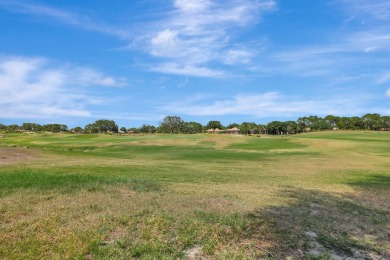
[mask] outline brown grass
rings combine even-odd
[[[0,165],[11,164],[26,162],[30,162],[42,158],[42,154],[40,152],[26,148],[6,148],[0,147]]]

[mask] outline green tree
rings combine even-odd
[[[98,133],[99,131],[99,129],[95,126],[97,125],[91,124],[87,124],[84,128],[84,132],[87,133]]]
[[[47,124],[42,126],[42,130],[48,132],[56,133],[60,132],[64,132],[68,131],[68,127],[66,125],[62,124]]]
[[[243,134],[250,134],[255,132],[257,126],[256,123],[252,122],[243,122],[240,126],[240,132]]]
[[[34,127],[33,129],[33,123],[23,123],[21,127],[22,130],[29,131],[33,131]]]
[[[182,132],[185,133],[191,134],[200,133],[203,131],[203,127],[200,123],[194,122],[185,122],[184,124],[183,122]]]
[[[305,132],[307,128],[310,128],[310,122],[307,117],[300,117],[300,119],[299,117],[297,121],[298,127],[298,131],[301,132]]]
[[[220,121],[212,120],[213,121],[209,121],[206,126],[207,129],[222,129],[224,128]]]
[[[179,133],[181,132],[184,121],[178,116],[167,116],[160,122],[160,126],[159,127],[161,132],[164,133],[169,133],[171,134],[175,133]]]
[[[13,125],[9,125],[6,127],[6,131],[9,132],[17,132],[20,128],[20,126],[16,124],[11,124]]]
[[[298,133],[298,124],[294,121],[287,121],[285,122],[284,122],[286,130],[286,133],[289,134],[294,134]]]
[[[381,116],[378,114],[365,114],[361,119],[365,129],[374,130],[379,130],[381,127]]]
[[[337,127],[342,130],[346,130],[350,128],[350,122],[348,117],[340,117],[336,124]]]
[[[257,124],[256,128],[256,132],[254,133],[259,134],[266,134],[267,132],[267,127],[266,125],[258,124]]]
[[[42,131],[43,127],[41,125],[34,123],[23,123],[21,127],[22,130],[37,132]]]
[[[140,133],[139,129],[134,127],[130,128],[128,128],[128,132],[131,133],[137,134]]]
[[[381,127],[384,128],[390,128],[390,116],[382,116],[381,119]]]
[[[350,129],[353,130],[364,129],[364,125],[360,117],[356,116],[352,116],[354,117],[350,117],[349,120]]]
[[[108,133],[106,132],[118,133],[118,127],[116,123],[112,120],[102,119],[100,120],[98,120],[91,124],[86,125],[85,128],[85,132],[88,133]]]
[[[234,128],[237,127],[235,128],[240,128],[240,124],[234,123],[232,123],[227,126],[228,129]]]
[[[78,133],[83,133],[83,128],[79,126],[75,127],[72,129],[73,132]]]
[[[271,121],[267,126],[267,128],[268,134],[279,135],[283,134],[287,132],[287,128],[285,123],[280,121]]]
[[[329,127],[330,130],[336,127],[338,122],[340,119],[340,117],[331,115],[327,115],[324,119],[326,123]]]
[[[156,127],[152,125],[143,124],[139,129],[139,132],[144,133],[155,133],[156,131]]]

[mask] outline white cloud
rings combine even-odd
[[[179,44],[180,46],[179,40],[177,36],[178,32],[168,29],[165,30],[160,32],[155,36],[155,37],[151,39],[151,43],[152,47],[151,54],[155,56],[166,57],[176,57],[181,54],[181,50],[178,50]]]
[[[267,65],[269,74],[281,73],[286,74],[292,74],[296,76],[321,76],[325,75],[333,77],[346,74],[353,72],[360,75],[364,74],[372,78],[373,81],[379,81],[376,75],[386,73],[373,68],[381,68],[382,71],[387,65],[387,60],[383,58],[390,50],[390,31],[385,28],[375,28],[373,29],[367,29],[363,31],[347,33],[334,37],[337,41],[332,40],[321,44],[317,44],[302,46],[291,49],[285,48],[282,50],[265,53],[261,62]],[[263,65],[261,63],[257,66]]]
[[[216,73],[199,73],[199,68],[208,68],[211,63],[218,64],[240,65],[244,64],[249,65],[251,59],[256,53],[249,50],[230,49],[235,33],[239,33],[239,29],[246,26],[252,26],[260,21],[262,13],[273,9],[276,5],[275,0],[234,0],[230,1],[214,0],[171,0],[174,11],[163,14],[165,18],[151,25],[142,24],[143,32],[134,39],[137,30],[131,30],[109,25],[92,18],[87,14],[78,13],[41,4],[33,3],[22,0],[0,0],[0,7],[12,12],[39,16],[46,19],[54,19],[60,22],[72,25],[78,28],[112,35],[122,39],[133,41],[127,48],[138,48],[145,50],[152,56],[161,60],[157,61],[157,65],[149,65],[152,71],[158,71],[170,74],[169,69],[161,70],[162,63],[175,63],[175,67],[181,68],[181,74],[187,71],[189,76],[204,76],[208,74],[214,77]]]
[[[212,101],[208,103],[199,99],[195,101],[191,98],[162,107],[161,110],[170,113],[175,113],[196,116],[213,116],[236,115],[247,115],[266,118],[268,117],[299,116],[306,115],[309,111],[311,114],[322,115],[332,114],[335,115],[344,115],[349,112],[355,115],[359,113],[367,112],[362,105],[366,102],[370,101],[371,97],[365,96],[345,96],[345,97],[305,99],[294,96],[288,96],[275,92],[268,92],[259,94],[239,94],[229,99]]]
[[[176,8],[177,8],[184,12],[200,12],[205,10],[211,6],[211,1],[209,0],[175,0],[174,4]]]
[[[108,113],[105,111],[95,111],[91,117],[94,118],[98,119],[105,118],[109,118],[113,120],[117,120],[136,121],[140,121],[141,123],[150,122],[157,122],[163,119],[164,115],[163,114],[149,113],[130,113],[120,112],[112,113]]]
[[[355,33],[350,35],[343,44],[345,45],[344,48],[347,49],[349,45],[351,51],[356,51],[360,50],[364,52],[385,51],[390,51],[390,32],[388,28],[375,28],[373,29]]]
[[[103,77],[98,79],[95,81],[97,85],[111,87],[124,86],[128,86],[127,79],[123,77],[117,78],[117,79],[111,76],[106,76],[108,77]]]
[[[351,22],[357,19],[365,19],[367,22],[364,26],[353,24],[341,27],[339,31],[328,35],[328,40],[318,44],[308,44],[305,46],[299,46],[292,49],[285,48],[278,50],[272,50],[264,55],[262,62],[259,66],[266,64],[270,68],[267,73],[272,74],[280,73],[289,74],[296,76],[319,76],[336,77],[339,75],[352,74],[354,79],[358,75],[365,75],[374,82],[380,81],[376,75],[386,73],[382,70],[387,66],[387,61],[385,58],[390,50],[390,30],[385,20],[390,19],[390,2],[387,0],[345,0],[341,1],[333,1],[334,5],[337,9],[341,9],[347,12],[349,17],[354,17],[347,22]]]
[[[205,0],[175,0],[174,5],[176,12],[170,14],[164,21],[160,21],[156,26],[157,30],[153,30],[146,35],[151,35],[148,42],[149,46],[148,50],[151,55],[159,57],[165,60],[164,63],[174,64],[169,68],[161,69],[162,65],[152,66],[151,70],[165,73],[181,74],[192,76],[215,76],[215,71],[210,73],[211,69],[207,69],[212,62],[230,64],[249,64],[254,53],[246,49],[229,49],[229,46],[232,42],[231,37],[237,28],[253,24],[259,21],[261,17],[261,12],[274,8],[276,2],[269,0],[256,1],[244,0],[237,0],[228,2]],[[181,68],[179,73],[177,68]]]
[[[298,49],[278,51],[270,54],[263,59],[263,63],[267,66],[268,70],[267,73],[270,74],[280,73],[285,74],[291,74],[295,76],[316,76],[329,74],[332,72],[336,71],[340,73],[338,68],[346,60],[338,55],[343,50],[330,46],[306,46],[306,47]]]
[[[390,18],[390,2],[387,0],[344,0],[345,6],[345,7],[350,14],[354,15],[363,16],[367,15],[375,19],[382,20],[389,20]]]
[[[117,86],[119,82],[113,77],[104,75],[91,69],[83,68],[69,68],[69,66],[61,66],[49,60],[40,58],[8,57],[0,57],[0,108],[3,118],[49,118],[61,116],[91,116],[91,112],[86,107],[90,104],[96,104],[100,102],[99,98],[88,96],[80,89],[80,86]]]
[[[65,74],[71,74],[67,77],[69,78],[69,83],[76,84],[74,85],[93,86],[118,87],[122,87],[128,85],[126,78],[122,77],[115,78],[115,77],[103,75],[103,74],[99,72],[89,68],[78,67],[72,68],[67,67],[63,72]]]
[[[364,52],[369,53],[374,51],[378,48],[374,47],[366,47],[365,49],[364,47]]]
[[[389,97],[390,97],[390,88],[388,89],[387,90],[385,93],[386,96]]]
[[[15,0],[11,1],[7,0],[0,0],[0,6],[10,11],[17,13],[29,14],[36,15],[49,18],[54,19],[63,23],[69,24],[75,26],[82,29],[94,31],[116,36],[120,38],[126,39],[130,39],[131,36],[129,31],[108,25],[97,21],[92,19],[86,15],[82,15],[69,11],[51,7],[50,6],[31,3],[23,1]]]
[[[390,72],[387,72],[382,74],[377,78],[376,83],[379,84],[383,84],[389,81],[390,79]]]
[[[224,56],[224,61],[225,63],[230,65],[237,64],[248,64],[250,63],[252,58],[255,56],[254,52],[248,51],[250,50],[238,49],[233,49],[227,51]]]
[[[172,63],[165,63],[158,66],[153,67],[152,71],[155,71],[168,74],[185,75],[189,75],[199,77],[203,77],[216,78],[221,77],[225,75],[225,72],[220,70],[216,70],[205,67],[201,67],[189,65],[183,65]]]
[[[164,46],[169,45],[174,45],[177,40],[177,35],[178,33],[169,29],[166,29],[158,34],[156,37],[151,40],[152,45],[157,45],[155,46],[162,45]]]

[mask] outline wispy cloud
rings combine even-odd
[[[303,45],[293,48],[286,48],[282,50],[271,50],[267,53],[265,53],[262,62],[256,65],[263,67],[265,63],[269,69],[265,73],[272,75],[277,73],[288,74],[296,76],[327,76],[328,78],[339,77],[346,74],[350,80],[356,79],[358,75],[366,75],[373,82],[383,81],[383,79],[378,79],[378,74],[383,75],[389,71],[383,71],[386,66],[387,60],[383,58],[390,50],[390,31],[383,29],[374,28],[358,32],[349,32],[328,38],[335,39],[327,42]]]
[[[387,83],[390,79],[390,72],[388,71],[384,73],[380,75],[379,75],[376,81],[377,84],[382,84]]]
[[[247,94],[239,94],[229,99],[224,99],[210,102],[199,100],[195,102],[191,99],[170,104],[161,108],[162,111],[187,115],[198,116],[213,116],[236,115],[243,115],[261,118],[278,117],[289,117],[306,115],[308,111],[312,114],[321,115],[333,114],[334,115],[346,115],[347,111],[355,114],[367,112],[363,104],[370,101],[374,98],[370,96],[361,96],[357,95],[351,96],[340,96],[332,98],[318,98],[308,99],[296,96],[290,96],[275,92],[265,92],[267,93]],[[383,111],[384,107],[379,110]]]
[[[94,111],[94,113],[89,117],[98,119],[105,118],[109,118],[112,120],[118,120],[135,121],[139,121],[141,125],[147,122],[157,122],[162,120],[165,116],[164,114],[160,113],[130,113],[122,112],[112,113],[108,113],[105,111]]]
[[[87,95],[80,86],[123,86],[125,79],[120,79],[118,82],[113,76],[106,76],[89,68],[76,67],[65,65],[59,65],[47,59],[41,58],[9,57],[0,57],[0,97],[0,108],[3,118],[46,118],[62,116],[75,116],[86,117],[91,116],[91,113],[86,107],[91,104],[99,104],[102,100],[102,98]]]
[[[173,74],[186,76],[189,75],[199,77],[217,78],[225,75],[225,72],[220,70],[208,68],[209,67],[205,67],[190,65],[182,65],[175,63],[162,63],[162,64],[152,67],[151,70],[168,74]]]
[[[236,64],[249,63],[255,52],[249,49],[230,49],[232,34],[239,28],[254,24],[260,21],[261,13],[274,8],[276,2],[269,0],[258,1],[240,0],[226,2],[206,0],[173,0],[175,12],[171,13],[162,21],[156,26],[157,30],[149,32],[147,37],[148,51],[151,55],[164,60],[163,64],[152,66],[152,70],[164,73],[169,73],[194,76],[214,77],[216,75],[221,75],[221,71],[210,68],[210,63],[214,62],[218,64],[227,64],[231,65]],[[164,67],[167,64],[171,64],[169,68]]]
[[[242,28],[249,27],[260,22],[262,13],[273,9],[276,5],[275,0],[233,0],[228,2],[219,0],[171,0],[171,11],[163,14],[164,18],[152,24],[141,24],[143,31],[136,35],[137,30],[133,31],[120,26],[113,26],[93,18],[88,15],[54,7],[22,0],[0,0],[0,7],[15,13],[34,15],[51,19],[86,30],[94,31],[114,36],[129,42],[128,48],[134,48],[145,50],[150,56],[155,58],[154,62],[148,65],[150,70],[166,74],[174,74],[201,77],[213,77],[227,75],[222,69],[214,69],[215,65],[222,67],[226,65],[249,65],[258,52],[251,48],[237,48],[235,43],[240,43],[237,36]],[[127,48],[118,48],[122,50]]]
[[[254,58],[256,54],[256,52],[252,50],[240,48],[236,48],[238,49],[231,49],[225,52],[223,56],[224,56],[224,63],[227,64],[231,65],[238,64],[250,64],[252,60],[252,58]]]
[[[343,0],[346,10],[352,15],[363,16],[367,16],[367,15],[375,19],[382,20],[389,20],[390,18],[390,2],[387,0]]]
[[[342,10],[354,18],[348,21],[352,23],[330,33],[328,30],[326,39],[321,42],[311,43],[308,41],[300,45],[291,46],[285,45],[278,49],[273,46],[269,48],[267,53],[263,53],[262,61],[256,66],[269,68],[263,72],[269,75],[281,74],[288,74],[296,76],[309,76],[333,78],[343,75],[348,75],[346,79],[354,80],[360,75],[366,75],[366,78],[371,78],[371,82],[379,82],[378,75],[386,73],[382,70],[387,66],[387,60],[384,58],[390,50],[390,30],[385,21],[390,18],[390,2],[386,0],[370,1],[372,0],[345,0],[341,1],[333,1],[335,9]],[[368,23],[363,26],[351,22],[355,19],[370,21],[373,23]]]
[[[205,10],[211,6],[211,1],[209,0],[200,0],[196,1],[186,0],[176,0],[174,3],[175,7],[176,7],[180,10],[187,13],[200,12]]]
[[[102,73],[90,68],[80,67],[71,68],[68,66],[66,66],[66,70],[63,71],[64,74],[69,74],[69,82],[75,85],[92,86],[116,87],[123,87],[128,86],[127,78],[123,77],[117,77],[109,76],[102,74]]]
[[[105,23],[97,21],[88,16],[69,11],[51,7],[47,5],[37,4],[25,1],[13,0],[0,0],[0,7],[4,8],[12,12],[24,14],[36,15],[53,19],[59,21],[63,23],[72,25],[82,29],[99,32],[106,34],[112,35],[124,39],[130,39],[131,35],[129,31],[105,24]]]
[[[390,97],[390,88],[388,89],[387,90],[385,93],[386,96],[389,97]]]
[[[345,48],[349,47],[353,50],[359,50],[365,52],[365,53],[383,51],[390,51],[390,31],[388,27],[376,28],[350,34],[346,39],[345,44]]]

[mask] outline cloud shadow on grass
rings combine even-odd
[[[287,206],[275,206],[257,210],[247,215],[251,223],[249,238],[257,237],[264,241],[272,241],[273,246],[267,250],[276,252],[276,258],[284,258],[290,256],[294,258],[319,259],[347,258],[378,259],[386,259],[390,257],[389,242],[390,232],[388,228],[390,221],[390,212],[361,204],[357,201],[323,192],[305,190],[287,189],[280,195],[290,198],[294,201]]]
[[[365,188],[374,189],[389,190],[390,188],[390,175],[388,174],[384,174],[376,173],[378,174],[366,175],[365,175],[359,178],[352,180],[348,181],[348,184],[353,186],[357,186],[364,189]]]

